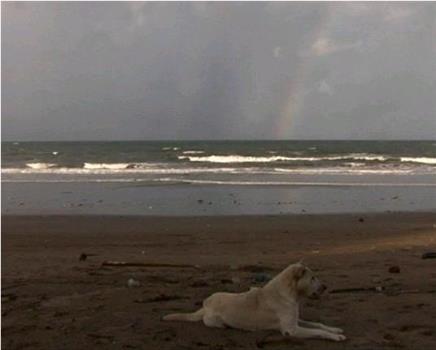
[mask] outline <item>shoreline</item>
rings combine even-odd
[[[64,213],[34,214],[19,214],[9,213],[1,215],[2,221],[7,220],[9,224],[16,225],[18,221],[29,220],[43,221],[49,219],[50,221],[54,219],[66,220],[75,219],[91,219],[95,218],[111,220],[124,219],[130,219],[147,221],[164,220],[201,220],[238,219],[242,220],[249,219],[265,219],[269,218],[291,220],[313,218],[348,219],[371,218],[376,219],[391,218],[395,217],[404,219],[413,220],[417,218],[428,218],[434,216],[436,222],[436,211],[426,210],[421,211],[396,211],[374,212],[356,212],[336,213],[332,212],[324,213],[306,213],[308,212],[296,213],[268,214],[240,214],[218,215],[161,215],[115,214],[100,214],[96,213],[86,214]]]
[[[2,215],[44,215],[57,214],[80,215],[87,214],[104,215],[191,216],[262,215],[284,215],[305,213],[316,214],[365,213],[369,212],[380,213],[388,211],[400,212],[435,211],[436,187],[366,187],[329,187],[290,187],[272,186],[268,187],[256,186],[252,187],[212,186],[122,186],[114,183],[3,183]]]
[[[406,349],[432,349],[436,344],[436,303],[436,259],[422,260],[422,253],[436,250],[436,212],[421,213],[341,214],[316,215],[312,214],[279,215],[172,217],[87,215],[83,216],[2,216],[2,346],[9,349],[84,349],[88,348],[139,349],[255,349],[267,332],[246,332],[229,329],[210,329],[199,323],[168,323],[160,321],[160,317],[169,312],[195,310],[204,298],[217,291],[242,292],[253,286],[261,286],[264,279],[274,275],[287,265],[301,259],[317,273],[330,290],[349,288],[383,288],[383,292],[326,293],[320,300],[303,302],[302,313],[304,318],[343,328],[348,339],[345,344],[316,340],[297,341],[281,339],[279,343],[263,345],[267,349],[344,349],[385,349],[395,347]],[[150,266],[115,267],[103,265],[105,261],[146,263]],[[139,282],[141,287],[127,288],[127,282],[131,277]],[[392,267],[399,268],[398,274],[389,272]],[[87,254],[86,259],[80,260],[81,254]]]

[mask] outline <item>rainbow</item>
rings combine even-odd
[[[328,30],[331,24],[334,10],[331,5],[327,5],[326,13],[315,30],[312,32],[314,33],[304,50],[308,54],[304,54],[300,57],[300,61],[297,66],[296,75],[288,84],[287,89],[287,98],[282,108],[278,119],[280,120],[275,124],[274,134],[276,139],[288,139],[291,137],[298,138],[299,135],[294,135],[296,123],[300,122],[303,117],[302,113],[304,105],[304,101],[306,93],[304,89],[308,73],[316,56],[309,53],[317,42],[327,37]]]

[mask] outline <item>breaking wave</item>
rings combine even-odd
[[[200,162],[223,163],[261,163],[287,161],[305,161],[309,162],[339,160],[349,160],[372,161],[385,161],[390,159],[384,156],[368,154],[347,154],[349,155],[321,157],[300,157],[278,156],[271,156],[267,157],[263,156],[253,156],[231,155],[222,155],[200,156],[178,156],[178,159],[186,159],[192,162]]]
[[[208,173],[249,174],[263,172],[263,170],[258,168],[235,168],[231,167],[219,168],[186,168],[182,167],[178,168],[170,167],[164,167],[139,165],[140,164],[130,164],[126,165],[117,164],[113,166],[107,166],[101,167],[93,166],[89,166],[82,168],[68,168],[64,167],[52,168],[35,168],[31,169],[25,168],[4,168],[0,171],[4,174],[49,174],[72,175],[87,175],[100,174],[104,175],[119,174],[185,174]]]
[[[408,162],[426,164],[436,164],[436,158],[426,157],[401,157],[400,160],[402,162]]]
[[[105,169],[116,170],[134,168],[136,164],[126,163],[84,163],[83,169]]]
[[[306,167],[302,166],[293,168],[267,167],[242,167],[238,166],[218,167],[178,167],[145,163],[126,163],[102,164],[85,163],[85,166],[81,168],[54,167],[49,164],[44,166],[36,166],[25,168],[4,168],[1,170],[2,174],[25,174],[82,175],[97,175],[148,174],[152,175],[167,174],[178,174],[182,175],[197,174],[236,174],[259,175],[283,175],[287,174],[304,175],[361,175],[372,174],[377,175],[390,174],[394,175],[421,174],[434,174],[434,167],[430,166],[422,166],[418,167],[408,166],[395,167],[385,166],[372,167],[361,165],[322,167]]]
[[[28,168],[35,169],[47,169],[52,168],[57,166],[57,164],[51,163],[26,163],[26,165]]]

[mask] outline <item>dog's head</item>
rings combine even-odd
[[[296,296],[300,297],[317,298],[324,292],[327,288],[309,268],[300,262],[288,267],[286,276],[288,281],[288,285],[291,293],[296,293]]]

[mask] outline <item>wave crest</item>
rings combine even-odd
[[[57,164],[51,163],[26,163],[26,166],[32,169],[47,169],[52,168],[57,166]]]
[[[188,150],[186,151],[181,152],[184,154],[201,154],[205,153],[204,151],[192,150]]]
[[[192,162],[200,162],[223,163],[261,163],[285,161],[302,161],[313,162],[320,161],[343,160],[351,159],[349,160],[384,161],[389,160],[385,156],[369,154],[346,154],[348,155],[320,157],[300,157],[278,156],[254,156],[232,155],[222,155],[200,156],[178,156],[178,159],[186,159]]]
[[[426,164],[436,164],[436,158],[426,157],[401,157],[400,160],[402,162],[408,162]]]
[[[83,169],[107,169],[112,170],[125,169],[134,168],[136,164],[126,163],[84,163]]]

